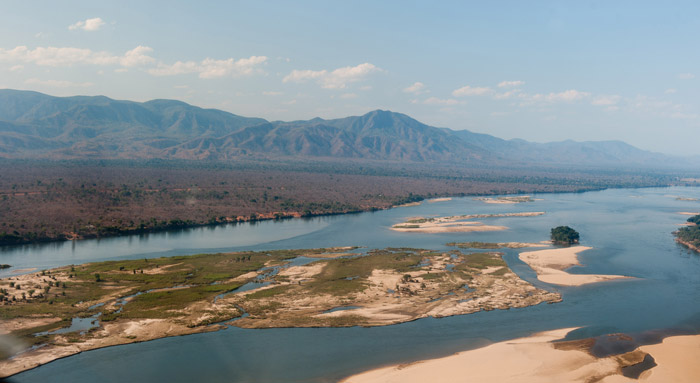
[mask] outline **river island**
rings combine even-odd
[[[516,308],[561,301],[560,294],[537,288],[516,276],[497,252],[464,252],[460,250],[439,251],[407,248],[364,249],[354,247],[206,254],[137,260],[111,261],[62,267],[0,280],[2,310],[0,326],[5,334],[17,340],[19,353],[0,363],[3,378],[79,352],[115,345],[146,341],[165,337],[221,330],[229,325],[247,328],[379,326],[401,323],[427,317],[440,317],[500,309]]]

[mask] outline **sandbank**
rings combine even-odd
[[[451,198],[435,198],[427,200],[428,203],[445,202],[450,201],[453,199]]]
[[[399,205],[395,205],[394,207],[405,207],[418,206],[422,204],[422,202],[409,202],[411,203],[407,203]]]
[[[678,214],[692,216],[696,215],[700,215],[700,212],[678,212]]]
[[[446,383],[455,382],[583,382],[601,374],[611,374],[617,371],[619,365],[612,360],[599,360],[584,351],[555,349],[551,342],[562,338],[574,328],[568,328],[540,333],[530,337],[496,343],[485,347],[460,353],[446,357],[404,365],[386,367],[359,374],[343,380],[344,383],[403,383],[436,382]]]
[[[607,383],[630,382],[697,382],[700,375],[700,364],[696,363],[700,355],[700,335],[668,337],[660,344],[642,346],[630,353],[597,359],[582,348],[572,347],[557,347],[555,341],[563,338],[573,327],[540,333],[529,337],[496,343],[482,348],[461,352],[447,357],[376,369],[346,378],[343,383],[356,383],[481,382],[516,382],[520,383],[569,382],[602,382]],[[648,353],[658,365],[641,373],[637,380],[622,376],[622,368],[639,363]]]
[[[477,214],[441,217],[431,217],[427,218],[421,217],[408,218],[405,222],[391,226],[391,230],[402,232],[425,233],[443,233],[466,232],[495,231],[507,230],[509,227],[497,225],[486,225],[480,222],[467,220],[482,218],[517,217],[528,217],[537,216],[545,214],[544,212],[524,212],[520,213],[488,214]]]
[[[690,336],[676,336],[665,338],[662,343],[654,345],[646,345],[639,348],[642,351],[651,355],[657,364],[657,366],[645,372],[641,375],[639,380],[651,382],[698,382],[700,379],[700,364],[696,361],[700,360],[700,335],[692,335]]]
[[[626,276],[616,275],[586,274],[573,274],[563,271],[572,266],[581,265],[578,261],[578,253],[592,248],[583,246],[571,246],[573,247],[557,248],[520,253],[519,258],[533,269],[537,273],[538,279],[546,283],[564,286],[576,286],[616,279],[631,278]]]

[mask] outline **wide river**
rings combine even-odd
[[[697,329],[700,324],[700,257],[675,244],[672,233],[687,217],[678,212],[700,212],[700,202],[679,199],[700,197],[700,188],[619,189],[582,193],[532,195],[538,201],[516,204],[488,204],[468,198],[360,214],[212,227],[146,235],[29,246],[0,248],[0,261],[14,266],[0,274],[4,278],[19,269],[39,269],[104,260],[154,257],[224,251],[330,247],[335,246],[446,248],[444,244],[451,241],[532,242],[548,240],[550,227],[568,225],[581,232],[581,244],[595,248],[581,254],[582,267],[574,267],[573,272],[630,275],[637,279],[566,288],[547,285],[537,281],[533,272],[517,258],[518,250],[506,250],[504,258],[517,274],[540,287],[561,292],[564,302],[520,309],[500,310],[438,319],[430,318],[399,325],[370,328],[341,328],[248,330],[232,327],[218,332],[169,338],[90,351],[60,360],[14,376],[11,382],[193,382],[334,382],[351,374],[380,366],[442,356],[501,340],[524,336],[543,330],[580,326],[576,338],[611,333],[674,328]],[[543,216],[482,219],[484,223],[507,226],[509,230],[497,232],[426,234],[392,232],[389,227],[411,216],[443,216],[464,214],[524,212],[545,211]]]

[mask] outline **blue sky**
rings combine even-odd
[[[236,114],[278,120],[345,117],[381,108],[405,113],[427,124],[541,142],[564,140],[623,140],[641,148],[673,154],[700,155],[700,3],[676,1],[669,4],[638,1],[498,1],[490,2],[348,1],[204,1],[196,2],[134,1],[6,1],[0,3],[0,88],[29,89],[59,96],[83,94],[142,101],[158,98],[179,99],[199,106],[223,109]]]

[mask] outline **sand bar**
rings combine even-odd
[[[482,348],[458,353],[447,357],[376,369],[346,378],[343,383],[357,383],[480,382],[507,382],[530,383],[559,382],[602,382],[606,383],[629,382],[697,382],[700,375],[700,364],[696,363],[700,356],[700,335],[668,337],[660,344],[643,346],[629,353],[605,358],[597,358],[582,349],[555,347],[553,341],[561,339],[574,328],[567,328],[540,333],[529,337],[496,343]],[[621,375],[621,368],[636,363],[634,359],[638,359],[649,353],[658,365],[643,372],[637,380]]]
[[[485,218],[516,217],[528,217],[537,216],[545,214],[544,212],[524,212],[520,213],[490,214],[479,214],[463,215],[443,217],[414,217],[407,219],[405,222],[391,226],[391,230],[402,232],[425,233],[443,233],[466,232],[495,231],[506,230],[509,227],[497,225],[488,225],[475,221],[468,221],[472,219]]]
[[[626,276],[616,275],[586,274],[572,274],[565,271],[569,267],[580,265],[578,261],[578,254],[592,248],[583,246],[571,246],[573,247],[557,248],[520,253],[519,258],[526,263],[537,273],[538,279],[546,283],[554,284],[564,286],[576,286],[616,279],[631,278]]]
[[[428,199],[427,202],[430,203],[445,202],[450,201],[453,199],[448,197],[446,198],[438,198]]]
[[[451,356],[404,365],[381,368],[350,377],[343,383],[404,383],[437,382],[447,383],[460,382],[582,382],[601,373],[610,374],[617,370],[618,364],[611,360],[598,360],[586,352],[574,350],[556,350],[550,342],[563,338],[573,327],[536,334],[530,337],[496,343],[479,349],[462,352]]]
[[[504,197],[480,197],[474,198],[474,200],[481,201],[490,204],[513,204],[536,201],[530,196],[506,196]]]

